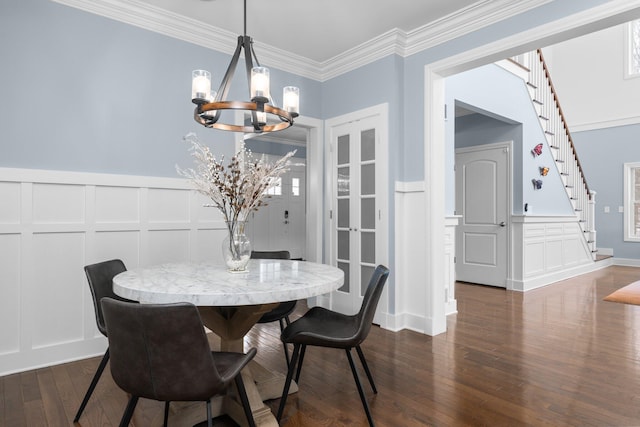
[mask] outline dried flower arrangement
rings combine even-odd
[[[277,184],[277,178],[288,171],[289,160],[296,152],[291,151],[273,164],[268,163],[263,156],[256,160],[250,150],[244,148],[233,156],[227,166],[223,165],[224,155],[218,161],[208,147],[202,144],[195,133],[189,133],[182,139],[190,145],[190,151],[195,160],[196,168],[183,169],[176,167],[179,174],[191,180],[196,190],[200,193],[210,198],[213,202],[212,206],[217,207],[223,215],[226,222],[230,223],[247,220],[248,215],[253,211],[257,211],[259,207],[266,205],[264,198],[269,197],[266,192]]]

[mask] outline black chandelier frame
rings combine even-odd
[[[279,131],[294,125],[294,119],[300,115],[294,112],[289,112],[271,104],[272,100],[263,96],[252,97],[250,101],[232,101],[226,100],[232,79],[243,49],[249,94],[251,94],[251,72],[254,67],[254,60],[257,67],[261,66],[255,54],[252,38],[246,34],[246,0],[244,0],[244,35],[239,36],[236,48],[232,58],[213,101],[201,98],[195,98],[191,100],[196,105],[194,116],[195,121],[208,128],[247,133],[259,133]],[[232,110],[248,112],[251,118],[251,125],[243,125],[220,122],[221,113],[226,110]],[[275,124],[268,124],[268,120],[262,122],[258,113],[265,113],[271,117]]]

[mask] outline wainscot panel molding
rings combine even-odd
[[[457,313],[457,302],[455,298],[455,283],[456,277],[455,267],[456,258],[455,260],[456,250],[455,246],[456,238],[456,228],[462,215],[454,215],[445,218],[445,262],[446,266],[445,271],[445,314],[448,315]]]
[[[396,276],[395,314],[389,316],[388,329],[396,331],[407,329],[422,333],[428,333],[431,329],[431,317],[428,311],[428,296],[426,286],[426,239],[421,237],[426,233],[424,213],[426,208],[425,185],[423,181],[416,182],[396,182],[394,199],[395,207],[395,254]]]
[[[107,346],[106,340],[97,330],[90,292],[83,269],[84,265],[119,257],[130,268],[165,262],[210,260],[222,262],[220,246],[227,230],[217,209],[202,207],[208,200],[191,189],[187,180],[167,178],[0,168],[0,287],[2,293],[0,307],[0,376],[102,354]]]
[[[605,266],[594,262],[590,250],[583,237],[577,217],[555,216],[512,216],[512,248],[513,278],[507,282],[507,289],[525,291],[537,288],[564,279],[599,269]]]

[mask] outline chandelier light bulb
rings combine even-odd
[[[210,95],[211,91],[211,73],[205,70],[194,70],[192,73],[192,99],[208,99]]]
[[[299,87],[287,86],[283,88],[283,109],[290,113],[299,113]]]
[[[266,98],[267,100],[270,98],[269,77],[269,69],[265,67],[253,67],[251,71],[251,95],[252,99],[259,98]]]

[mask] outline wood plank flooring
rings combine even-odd
[[[377,426],[640,426],[640,307],[601,301],[605,295],[640,278],[640,268],[615,266],[525,293],[510,292],[502,289],[459,283],[455,286],[459,313],[448,317],[448,332],[433,338],[409,331],[394,333],[374,327],[363,347],[380,393],[373,395],[362,374],[366,391]],[[0,426],[73,426],[71,421],[101,358],[86,360],[0,377]],[[344,353],[337,350],[310,348],[306,355],[298,393],[289,397],[282,426],[366,426],[367,422]],[[78,425],[92,427],[117,426],[126,403],[126,396],[113,382],[107,368]],[[285,372],[285,364],[276,324],[256,326],[247,339],[247,345],[259,348],[257,359],[264,365]],[[141,399],[132,426],[161,426],[163,404]],[[232,426],[232,421],[220,418],[217,425]],[[278,401],[268,402],[275,412]]]

